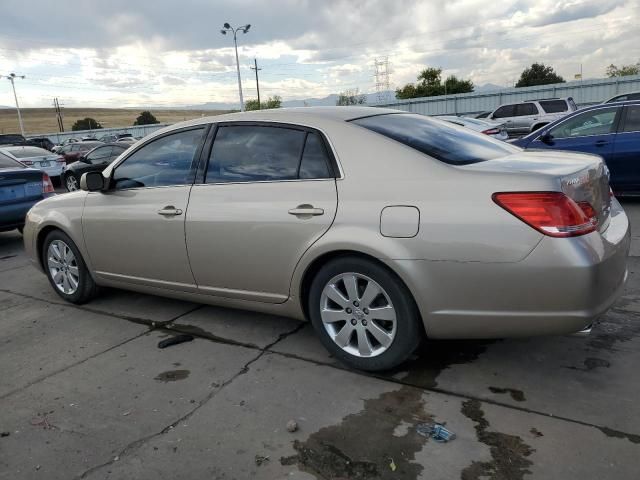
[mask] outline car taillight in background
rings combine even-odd
[[[495,135],[500,133],[502,131],[498,128],[491,128],[480,132],[487,135]]]
[[[50,178],[46,173],[43,173],[42,184],[42,193],[45,194],[49,193],[53,193],[55,192],[54,187]]]
[[[540,232],[551,237],[570,237],[582,235],[595,231],[598,225],[597,214],[591,205],[587,202],[576,202],[560,192],[502,192],[491,195],[494,202],[510,213]]]
[[[65,156],[61,156],[57,157],[55,161],[59,163],[66,163],[66,161],[64,157]]]

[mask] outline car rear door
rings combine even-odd
[[[612,157],[608,163],[611,175],[611,183],[616,193],[635,192],[640,192],[640,104],[636,105],[628,105],[623,108],[623,112],[617,134],[615,138]]]
[[[610,169],[609,165],[613,151],[613,146],[616,134],[616,130],[622,108],[613,106],[599,108],[576,114],[548,128],[543,129],[540,134],[527,148],[543,149],[566,150],[597,154],[603,157]]]
[[[327,231],[334,219],[337,206],[337,194],[335,180],[335,161],[326,140],[319,132],[298,126],[264,123],[225,123],[218,126],[209,157],[206,175],[192,187],[186,222],[187,247],[192,270],[200,293],[223,297],[282,304],[288,297],[291,280],[296,265],[305,251]]]
[[[539,113],[536,105],[532,102],[528,102],[515,105],[515,116],[513,120],[512,128],[513,134],[524,135],[529,133],[534,122],[537,121]]]
[[[198,126],[170,132],[155,138],[137,148],[111,171],[109,190],[88,193],[85,203],[82,222],[85,242],[94,271],[98,276],[107,280],[137,284],[181,291],[195,291],[195,286],[186,252],[184,221],[196,167],[203,147],[206,127]]]

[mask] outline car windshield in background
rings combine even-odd
[[[38,147],[17,147],[13,148],[6,149],[12,155],[17,158],[26,158],[44,156],[52,154],[48,151]]]
[[[16,161],[1,153],[0,154],[0,168],[25,168],[23,165]]]
[[[563,100],[543,100],[539,102],[546,113],[555,113],[566,112],[568,109],[566,102]]]
[[[414,114],[383,114],[351,120],[351,122],[397,141],[448,164],[457,165],[471,164],[506,156],[521,151],[517,147],[494,140],[486,136],[445,122]]]

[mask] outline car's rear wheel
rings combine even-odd
[[[311,321],[324,346],[336,357],[345,363],[358,369],[372,371],[390,369],[404,362],[414,353],[424,336],[417,308],[408,290],[395,275],[379,264],[359,257],[340,257],[329,262],[319,270],[312,282],[308,299]]]
[[[53,288],[59,296],[72,303],[81,304],[86,302],[95,296],[97,288],[75,243],[63,232],[56,230],[49,233],[43,243],[42,257],[44,269]]]
[[[66,189],[70,192],[75,191],[79,189],[79,182],[75,174],[71,173],[67,173],[65,177],[65,185]]]

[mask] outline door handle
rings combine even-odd
[[[311,205],[304,204],[298,206],[295,208],[288,210],[288,214],[305,217],[324,215],[324,209],[320,208],[316,208]]]
[[[595,142],[596,147],[597,146],[603,146],[608,144],[609,142],[605,140],[599,140]]]
[[[159,215],[166,216],[177,216],[182,214],[184,212],[180,209],[177,209],[173,206],[167,206],[157,212]]]

